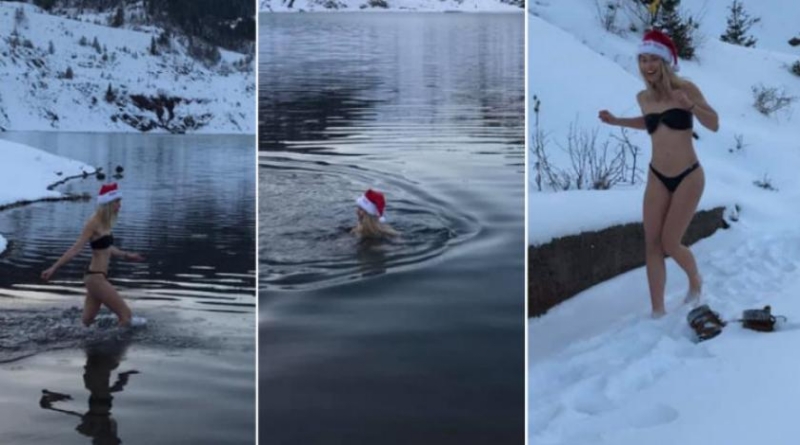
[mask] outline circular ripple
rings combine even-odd
[[[467,215],[400,175],[366,169],[360,166],[263,155],[260,159],[259,229],[260,287],[267,291],[271,289],[309,289],[382,274],[390,271],[414,267],[440,255],[450,247],[474,236],[480,228],[475,219]],[[356,222],[355,199],[368,188],[375,188],[387,194],[387,222],[402,234],[396,240],[362,240],[350,233]]]

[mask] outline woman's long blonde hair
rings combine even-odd
[[[112,206],[116,201],[112,201],[107,203],[99,205],[95,213],[97,219],[104,230],[111,230],[116,222],[117,218],[117,214],[114,210]]]
[[[659,82],[649,82],[646,77],[640,66],[640,73],[646,85],[648,91],[656,101],[661,101],[668,100],[671,96],[671,91],[674,89],[679,89],[683,87],[686,81],[675,73],[671,66],[659,57],[661,74]]]
[[[399,234],[393,228],[386,224],[380,222],[379,218],[364,212],[364,216],[360,221],[356,232],[363,237],[372,238],[380,238],[397,236]]]

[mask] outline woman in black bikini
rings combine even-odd
[[[643,216],[646,244],[646,265],[654,319],[665,314],[664,295],[666,276],[665,254],[671,256],[687,275],[689,282],[686,303],[700,301],[702,282],[693,253],[680,242],[698,206],[705,185],[705,177],[692,144],[693,116],[705,127],[716,132],[719,127],[718,116],[695,84],[677,76],[677,50],[671,39],[659,31],[653,30],[646,33],[639,49],[638,61],[640,72],[645,81],[646,89],[637,94],[637,100],[644,116],[628,118],[618,118],[606,110],[599,111],[599,119],[608,124],[638,129],[646,129],[652,138],[652,155],[644,198]]]
[[[121,205],[121,194],[116,183],[102,185],[98,198],[98,208],[85,225],[80,236],[73,246],[59,258],[53,266],[43,272],[41,276],[43,280],[48,281],[58,268],[69,261],[82,250],[88,241],[92,250],[92,260],[84,276],[84,281],[87,291],[82,319],[84,325],[89,326],[94,320],[103,304],[116,314],[121,326],[144,324],[144,319],[133,317],[130,309],[107,278],[108,265],[111,256],[121,257],[127,260],[138,261],[145,259],[138,254],[125,252],[113,246],[113,237],[111,230],[117,218]]]

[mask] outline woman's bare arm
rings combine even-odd
[[[59,268],[63,265],[68,262],[82,250],[86,243],[90,240],[93,233],[95,232],[94,221],[90,220],[84,227],[82,232],[74,244],[47,270],[42,274],[42,278],[46,280]]]
[[[623,118],[616,118],[609,124],[613,125],[630,128],[642,130],[646,129],[645,121],[643,116],[637,116],[639,117]]]
[[[719,128],[719,118],[717,112],[710,106],[697,86],[690,82],[686,82],[683,88],[692,104],[689,107],[690,111],[694,114],[702,125],[712,131],[716,132]]]
[[[624,118],[617,117],[615,116],[607,110],[601,110],[598,117],[606,124],[630,128],[642,130],[646,129],[645,121],[643,116]],[[637,100],[641,108],[643,109],[642,104],[642,93],[640,92],[637,96]]]
[[[110,251],[111,255],[116,257],[120,257],[127,260],[141,261],[144,258],[141,255],[134,253],[124,251],[114,246],[110,246]]]

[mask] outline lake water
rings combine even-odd
[[[135,312],[148,318],[148,327],[130,332],[118,330],[112,314],[103,312],[96,327],[86,330],[79,325],[84,291],[81,277],[90,259],[89,248],[58,271],[51,283],[43,283],[38,276],[74,242],[95,207],[95,201],[37,203],[0,212],[0,231],[11,243],[0,259],[0,409],[5,414],[0,423],[0,443],[28,444],[49,443],[69,444],[98,443],[140,443],[253,444],[255,437],[255,164],[252,136],[224,135],[184,135],[43,133],[5,133],[0,136],[111,171],[121,165],[124,170],[118,181],[123,194],[122,209],[114,232],[116,245],[125,250],[141,253],[147,261],[139,263],[111,260],[110,279]],[[96,194],[102,182],[94,177],[69,181],[57,189],[68,194]],[[71,399],[42,401],[42,390],[71,395]]]
[[[259,322],[259,435],[269,444],[364,443],[524,443],[524,14],[336,14],[261,14],[259,24]],[[355,199],[369,187],[386,192],[389,223],[403,234],[397,241],[362,243],[347,232],[355,223]]]

